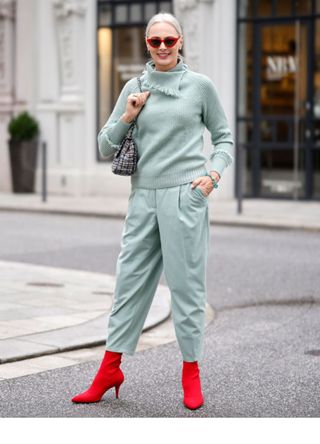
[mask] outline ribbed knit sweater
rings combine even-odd
[[[138,160],[136,172],[131,177],[131,186],[143,188],[161,188],[175,186],[192,181],[208,172],[205,165],[208,159],[203,152],[203,134],[205,127],[211,132],[212,150],[209,157],[211,167],[209,171],[215,170],[222,176],[224,169],[232,163],[234,146],[230,129],[215,87],[210,78],[203,74],[191,70],[180,58],[175,67],[167,71],[157,71],[153,59],[147,62],[141,78],[142,91],[150,91],[149,97],[136,119],[136,125],[133,131],[133,136],[138,148]],[[124,121],[121,117],[126,109],[127,98],[129,94],[140,92],[136,76],[127,81],[120,94],[113,110],[107,121],[99,132],[98,137],[99,150],[102,156],[108,158],[117,151],[131,124]]]

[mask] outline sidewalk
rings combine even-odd
[[[1,286],[0,323],[0,379],[8,379],[34,373],[75,364],[88,360],[98,359],[102,357],[106,342],[107,322],[112,304],[115,281],[115,277],[105,274],[13,262],[0,261]],[[176,340],[171,316],[171,305],[169,288],[159,284],[143,329],[136,351]],[[206,315],[206,324],[213,319],[213,310],[207,304]]]
[[[277,200],[261,199],[243,199],[242,214],[237,214],[237,200],[228,200],[214,199],[213,194],[209,199],[209,208],[210,222],[217,225],[240,226],[268,228],[299,229],[320,231],[320,202],[310,201]],[[82,197],[49,195],[46,202],[42,202],[40,194],[0,193],[0,210],[21,211],[78,215],[85,216],[124,218],[127,211],[128,197]]]

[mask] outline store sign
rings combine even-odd
[[[289,73],[295,73],[297,68],[296,60],[294,56],[288,55],[290,56],[267,56],[266,77],[268,81],[276,81],[280,80],[284,77]]]

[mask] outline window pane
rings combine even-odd
[[[313,167],[313,188],[314,192],[313,197],[319,199],[320,197],[320,130],[320,21],[316,19],[315,26],[315,45],[314,68],[314,106],[313,110],[314,120],[314,137],[313,144],[314,146],[312,163]],[[320,13],[320,1],[317,0],[316,4],[317,8],[317,12]]]
[[[295,0],[296,8],[296,15],[302,15],[311,14],[311,0]]]
[[[276,4],[276,15],[281,16],[291,16],[293,13],[292,5],[292,1],[290,0],[284,0],[280,1],[277,1]]]
[[[259,0],[255,3],[257,3],[256,10],[257,16],[262,17],[271,17],[272,15],[272,0],[267,0],[259,1]],[[284,2],[289,1],[287,0],[281,0]]]
[[[251,196],[253,195],[252,184],[252,149],[250,148],[248,149],[242,149],[241,157],[242,159],[242,164],[240,169],[241,173],[241,178],[240,180],[242,181],[241,186],[243,193],[244,196]]]
[[[111,7],[109,6],[103,5],[99,5],[99,11],[98,18],[99,16],[98,22],[99,20],[98,26],[101,27],[107,27],[111,25]]]
[[[320,121],[318,120],[314,120],[314,142],[313,140],[314,147],[319,149],[320,147]]]
[[[126,23],[127,21],[127,6],[125,5],[117,5],[115,9],[115,19],[116,23]]]
[[[118,95],[124,83],[131,78],[137,75],[141,74],[142,69],[144,68],[146,56],[146,50],[144,38],[144,27],[131,26],[130,27],[116,28],[113,35],[115,52],[114,57],[114,74],[113,72],[115,83],[115,100]]]
[[[130,6],[130,18],[131,22],[140,22],[142,21],[141,6],[140,4],[135,4]]]
[[[172,11],[172,7],[171,9],[172,3],[169,1],[164,1],[160,2],[160,11],[167,12],[171,13]]]
[[[320,198],[320,150],[313,150],[313,157],[314,177],[314,184],[313,182],[314,190],[314,197],[316,198]]]
[[[112,32],[110,28],[100,28],[98,31],[98,56],[99,66],[98,77],[99,95],[98,93],[99,108],[98,123],[100,129],[107,119],[110,113],[110,106],[112,98],[111,95],[111,71],[112,49]]]
[[[145,5],[145,18],[147,22],[155,13],[156,15],[156,4],[154,3],[148,3],[146,4]]]
[[[304,178],[305,176],[303,167],[304,163],[304,151],[300,149],[298,155],[298,163],[299,167],[296,181],[293,174],[294,164],[294,151],[290,149],[278,149],[274,150],[261,150],[261,196],[271,196],[278,195],[291,197],[296,190],[299,198],[304,196]]]
[[[283,114],[294,115],[295,103],[299,99],[299,110],[304,113],[307,89],[306,91],[307,83],[306,79],[307,73],[307,27],[302,24],[298,29],[293,25],[282,24],[280,25],[266,25],[262,27],[262,43],[261,76],[261,112],[268,115]]]
[[[241,18],[252,17],[253,13],[253,0],[240,0],[239,3],[239,17]]]
[[[244,145],[250,144],[252,141],[252,134],[253,130],[251,121],[243,122],[245,121],[240,121],[238,124],[238,143]]]
[[[318,119],[320,118],[320,20],[316,20],[315,25],[315,46],[314,69],[314,117]]]

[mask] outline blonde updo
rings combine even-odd
[[[156,23],[160,23],[164,22],[168,23],[174,27],[179,35],[180,36],[184,35],[183,34],[182,28],[179,22],[176,17],[172,14],[167,12],[159,12],[151,17],[147,24],[145,32],[145,38],[149,37],[149,32],[152,25]],[[183,61],[185,60],[184,59],[180,52],[178,52],[178,57]]]

